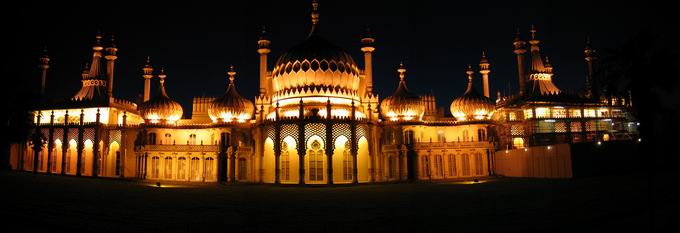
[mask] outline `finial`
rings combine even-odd
[[[367,24],[365,27],[364,34],[361,36],[364,38],[371,38],[373,37],[370,26]]]
[[[469,63],[468,66],[466,70],[466,74],[468,74],[468,77],[471,78],[474,73],[474,72],[471,65]]]
[[[48,57],[48,53],[47,46],[46,44],[43,49],[43,57]]]
[[[480,60],[480,65],[484,64],[488,64],[488,61],[485,50],[482,50],[482,56]]]
[[[404,66],[403,62],[400,62],[400,64],[398,70],[397,70],[399,73],[400,80],[403,81],[405,77],[405,74],[406,70]]]
[[[319,5],[318,0],[313,0],[312,2],[313,10],[311,16],[313,25],[317,25],[319,20],[319,16],[318,7]]]
[[[95,35],[96,40],[96,44],[99,45],[101,44],[102,35],[101,30],[98,30],[96,36]]]
[[[115,40],[114,35],[115,34],[111,34],[110,37],[110,43],[111,43],[110,47],[115,48],[116,48]]]
[[[147,56],[146,61],[145,67],[151,67],[150,60],[150,56]]]
[[[260,35],[259,40],[266,40],[267,38],[267,34],[266,27],[267,26],[263,25],[261,30],[261,34]]]
[[[235,78],[236,72],[235,73],[233,64],[231,65],[230,66],[230,71],[227,72],[229,76],[230,84],[233,84],[233,82]]]
[[[545,60],[546,66],[551,66],[549,59],[548,55],[547,57],[546,55]]]
[[[89,63],[86,62],[85,64],[83,73],[84,73],[88,72],[89,68]]]
[[[530,31],[532,40],[535,40],[536,38],[536,34],[537,30],[536,30],[534,25],[532,23]]]
[[[168,76],[165,73],[163,66],[160,71],[160,74],[158,76],[160,79],[162,84],[164,81],[164,79]]]

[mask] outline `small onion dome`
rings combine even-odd
[[[145,120],[151,123],[166,123],[173,124],[177,122],[181,118],[183,114],[183,110],[180,104],[169,97],[166,92],[164,84],[166,76],[163,69],[161,69],[161,73],[157,76],[160,78],[160,86],[159,95],[158,95],[143,103],[138,106],[138,109]]]
[[[399,85],[394,94],[384,99],[380,104],[381,114],[389,120],[391,121],[404,120],[408,121],[411,120],[420,120],[424,112],[424,105],[423,105],[420,97],[416,94],[409,92],[404,79],[406,70],[402,62],[398,70],[400,79]]]
[[[223,96],[213,101],[208,111],[210,118],[215,122],[221,121],[224,122],[229,122],[233,121],[244,122],[252,117],[254,110],[254,106],[251,101],[243,97],[238,93],[234,84],[234,77],[236,73],[231,65],[231,69],[228,73],[230,82],[226,91]]]
[[[468,85],[464,95],[454,99],[450,107],[451,112],[456,119],[460,121],[471,120],[478,120],[489,119],[493,113],[495,109],[494,103],[491,99],[480,94],[473,87],[473,73],[471,66],[469,66],[466,72],[468,76]]]

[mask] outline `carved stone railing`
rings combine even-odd
[[[422,143],[416,143],[413,148],[417,150],[438,149],[448,149],[471,148],[481,148],[490,147],[490,143],[487,141],[478,141],[474,142],[436,142],[428,143],[430,142]]]
[[[219,149],[218,145],[147,145],[145,146],[144,147],[144,151],[172,151],[179,152],[177,151],[184,152],[215,152],[219,151]]]

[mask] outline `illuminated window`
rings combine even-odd
[[[469,141],[469,134],[467,130],[463,130],[463,141],[465,142]]]
[[[172,179],[172,158],[168,156],[164,160],[165,167],[164,168],[164,178],[167,179]]]
[[[286,181],[290,180],[290,160],[289,156],[288,145],[286,142],[282,142],[281,146],[280,165],[280,179]]]
[[[440,129],[437,133],[437,136],[438,142],[446,142],[446,140],[444,136],[444,132],[441,130]]]
[[[525,119],[529,119],[533,118],[533,113],[532,109],[525,109],[524,112],[524,117]]]
[[[517,120],[517,116],[516,112],[510,112],[508,113],[509,121],[513,121]]]
[[[196,157],[195,157],[191,159],[190,168],[190,180],[200,180],[200,175],[199,171],[200,167],[200,159]]]
[[[513,139],[513,146],[518,149],[521,149],[525,147],[524,145],[524,141],[523,138],[519,137],[517,137]]]
[[[152,161],[151,168],[152,178],[159,178],[160,162],[159,157],[154,156],[153,158],[152,156]]]
[[[545,107],[535,108],[536,118],[549,118],[550,116],[550,109]]]
[[[164,139],[166,144],[168,144],[172,143],[174,146],[175,142],[172,139],[172,135],[169,133],[167,133],[163,136],[165,136]],[[162,145],[162,142],[161,143]]]
[[[73,151],[69,148],[67,151],[65,158],[65,169],[66,173],[70,173],[72,171],[70,170],[71,164],[71,151]]]
[[[431,175],[430,167],[430,163],[429,156],[423,156],[422,159],[422,175],[425,177],[430,177]]]
[[[482,154],[480,153],[476,153],[475,155],[476,175],[483,175],[483,163]]]
[[[413,142],[414,136],[414,132],[412,130],[409,130],[405,131],[405,143],[408,145],[413,144],[414,140]]]
[[[462,158],[463,176],[470,176],[470,162],[469,155],[467,154],[462,154]]]
[[[580,109],[570,109],[569,112],[569,117],[572,118],[582,118]]]
[[[597,114],[598,117],[609,117],[609,110],[605,108],[600,108],[602,109],[598,109]]]
[[[211,157],[209,157],[205,159],[205,179],[208,180],[215,180],[214,163],[214,159]]]
[[[443,160],[441,155],[436,155],[435,157],[434,166],[435,172],[435,176],[440,177],[444,176],[443,175],[443,173],[442,160]]]
[[[564,122],[556,122],[554,128],[555,126],[555,132],[558,133],[563,133],[567,132],[566,125],[566,123]]]
[[[581,126],[581,122],[571,122],[570,124],[570,128],[571,132],[581,132],[582,130]]]
[[[562,108],[553,108],[552,111],[552,118],[566,118],[566,109]]]
[[[320,142],[315,140],[311,143],[311,148],[308,152],[309,156],[309,181],[323,181],[323,152]]]
[[[456,161],[455,156],[454,154],[450,154],[448,157],[449,167],[448,166],[449,175],[452,176],[457,176]]]
[[[511,126],[511,135],[514,136],[522,136],[524,133],[523,126],[518,124]]]
[[[178,174],[177,179],[182,180],[186,179],[186,166],[187,166],[185,157],[181,157],[179,158],[178,159]]]
[[[189,143],[187,144],[192,145],[196,145],[196,135],[194,134],[190,134],[189,137]]]
[[[353,170],[352,172],[353,164],[353,159],[351,155],[350,154],[350,144],[348,140],[345,145],[345,149],[343,152],[343,179],[347,181],[352,180],[353,176]]]
[[[534,132],[539,133],[553,133],[554,131],[554,124],[555,124],[554,120],[546,120],[542,121],[536,122],[534,129]]]
[[[587,122],[586,123],[586,131],[588,132],[592,132],[597,130],[595,122],[589,121]]]
[[[593,109],[584,109],[584,117],[596,117],[596,111]]]
[[[609,141],[610,139],[610,138],[609,134],[604,134],[603,137],[603,141]]]
[[[486,131],[483,129],[478,129],[478,140],[481,141],[485,141],[487,140]]]

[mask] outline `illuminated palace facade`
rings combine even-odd
[[[218,97],[194,97],[190,120],[182,118],[185,109],[165,91],[167,76],[164,70],[154,69],[148,60],[142,69],[144,84],[143,102],[135,103],[115,98],[113,94],[114,71],[117,49],[113,42],[104,48],[98,35],[92,54],[92,60],[82,73],[82,87],[72,99],[44,104],[33,112],[33,136],[24,143],[11,145],[11,164],[14,169],[52,174],[128,178],[168,182],[226,182],[292,184],[342,184],[416,180],[472,179],[494,175],[494,154],[496,150],[552,143],[623,139],[630,128],[627,110],[631,101],[618,98],[600,100],[596,92],[586,95],[566,94],[552,84],[552,67],[539,54],[538,41],[532,28],[530,69],[525,72],[524,41],[518,37],[515,42],[521,89],[517,95],[498,98],[495,102],[489,96],[490,65],[484,54],[479,65],[483,86],[482,95],[473,86],[475,73],[470,65],[461,78],[469,83],[463,95],[452,100],[450,107],[452,116],[446,116],[437,109],[434,96],[416,94],[408,90],[406,70],[402,63],[397,70],[399,83],[393,94],[380,101],[373,89],[372,55],[375,49],[373,37],[367,32],[361,39],[364,63],[363,70],[345,50],[332,44],[318,34],[318,2],[313,1],[311,32],[303,42],[279,56],[273,68],[269,67],[270,42],[264,32],[257,42],[260,56],[259,95],[252,101],[239,95],[236,88],[237,74],[231,66],[225,93]],[[41,59],[43,91],[50,60],[45,54]],[[592,72],[593,50],[586,49],[586,60]],[[152,98],[151,81],[157,78],[161,84]]]

